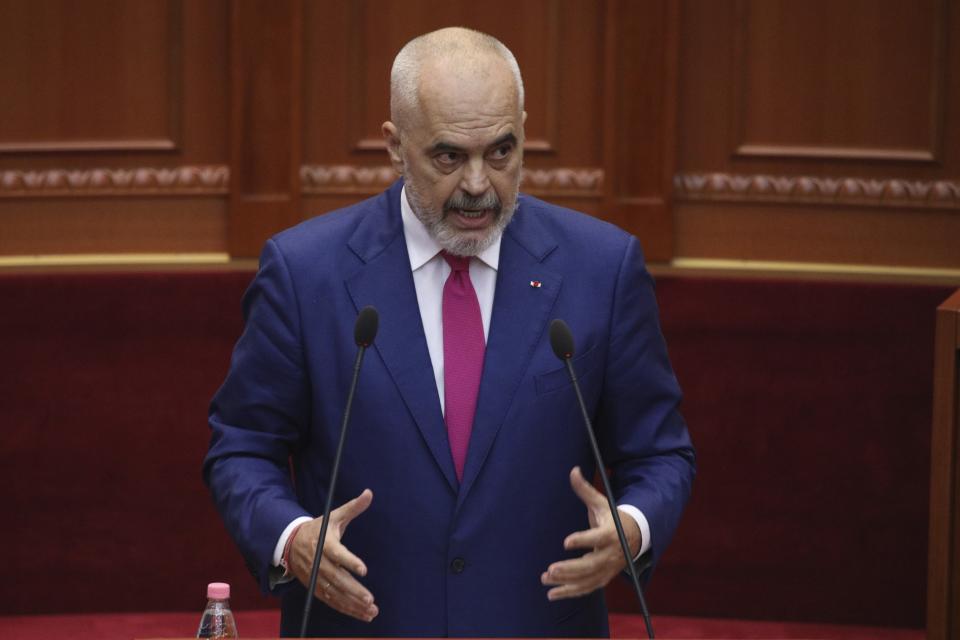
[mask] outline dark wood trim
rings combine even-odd
[[[168,22],[170,33],[170,38],[168,44],[168,62],[170,71],[168,77],[168,96],[169,100],[168,119],[168,129],[173,146],[172,151],[182,151],[184,144],[183,134],[185,81],[184,54],[184,32],[185,28],[183,0],[171,0],[169,7]]]
[[[560,4],[555,0],[550,5],[547,11],[547,29],[548,39],[544,46],[549,50],[547,72],[547,85],[549,92],[546,98],[545,121],[545,129],[546,135],[544,139],[528,138],[524,144],[524,153],[543,154],[558,154],[561,150],[559,146],[560,136],[559,124],[560,118],[560,103],[562,99],[560,88],[561,71],[560,66],[561,57],[560,12]]]
[[[621,0],[610,0],[606,6],[604,42],[604,122],[603,153],[605,178],[603,216],[639,237],[648,260],[666,262],[674,256],[674,230],[671,200],[673,176],[676,170],[676,119],[678,86],[680,3],[667,1],[638,3]]]
[[[300,221],[300,171],[302,139],[301,123],[302,101],[302,3],[294,0],[234,0],[230,6],[231,44],[231,183],[229,205],[228,246],[231,257],[252,257],[258,255],[265,238]]]
[[[931,149],[892,149],[861,147],[803,146],[797,145],[752,144],[738,144],[732,155],[737,158],[784,159],[797,159],[852,160],[924,163],[932,164],[937,162],[936,154]]]
[[[930,517],[927,604],[927,640],[951,640],[960,632],[960,534],[960,437],[960,327],[960,289],[938,308],[936,318],[933,420],[931,442]]]
[[[177,151],[179,147],[178,141],[173,138],[139,139],[126,139],[108,140],[104,139],[21,142],[14,142],[0,143],[0,154],[25,153],[47,153],[54,154],[80,152],[138,151],[151,152]]]

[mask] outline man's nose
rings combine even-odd
[[[478,197],[484,194],[488,191],[490,184],[485,163],[482,158],[471,158],[464,166],[460,187],[464,192],[474,197]]]

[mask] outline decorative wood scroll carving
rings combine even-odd
[[[216,195],[227,194],[230,180],[229,166],[221,165],[164,168],[147,167],[123,169],[107,168],[0,171],[0,197],[35,197],[92,195],[117,196],[147,194],[156,195],[207,194]],[[304,193],[369,193],[384,189],[396,179],[397,175],[390,166],[367,167],[351,165],[305,165],[300,168]],[[524,169],[522,179],[523,189],[530,193],[591,197],[601,197],[605,175],[601,168]]]
[[[371,193],[387,188],[398,176],[390,166],[378,166],[368,167],[352,165],[303,165],[301,169],[301,180],[304,194],[354,193]],[[579,168],[523,169],[522,186],[524,191],[533,194],[561,195],[579,197],[602,197],[604,171],[598,167]]]
[[[220,195],[228,193],[230,169],[224,165],[199,165],[167,168],[155,168],[151,167],[29,170],[25,171],[13,170],[0,171],[0,197],[92,196],[106,196],[151,195],[157,196],[180,195]]]
[[[581,168],[524,169],[522,179],[523,189],[530,193],[541,193],[599,197],[603,196],[604,174],[603,168]]]
[[[381,190],[388,187],[398,176],[390,166],[380,166],[368,167],[353,165],[302,165],[300,171],[301,184],[303,193],[367,193]]]
[[[674,193],[678,200],[767,202],[802,204],[863,205],[910,208],[960,209],[960,181],[940,180],[875,179],[847,177],[785,176],[718,173],[681,173],[674,176]]]

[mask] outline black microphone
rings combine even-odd
[[[575,391],[589,439],[596,464],[600,474],[610,509],[616,528],[628,570],[639,602],[649,638],[654,639],[654,633],[648,610],[640,584],[637,570],[634,564],[621,522],[620,515],[615,503],[612,490],[599,449],[571,360],[575,351],[573,336],[568,326],[563,320],[553,319],[550,325],[550,341],[552,349],[556,356],[565,363]]]
[[[354,332],[355,344],[363,349],[370,347],[374,340],[378,330],[378,314],[375,308],[371,306],[365,306],[359,313],[355,325]]]
[[[315,552],[304,609],[299,638],[305,638],[311,608],[317,583],[319,568],[330,516],[351,409],[358,381],[361,364],[365,351],[373,342],[378,329],[378,313],[374,307],[366,306],[359,312],[354,329],[354,336],[358,349],[341,427],[341,431],[332,469],[329,487],[319,536]]]

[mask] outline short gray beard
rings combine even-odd
[[[442,249],[457,256],[470,257],[477,256],[489,247],[502,235],[503,231],[512,219],[518,205],[518,195],[519,187],[514,191],[513,204],[507,207],[503,206],[495,195],[473,198],[469,196],[453,196],[445,203],[443,212],[438,212],[424,201],[408,181],[406,185],[406,193],[412,210],[425,227],[430,235]],[[494,209],[494,224],[481,236],[469,236],[454,227],[447,217],[446,209]]]

